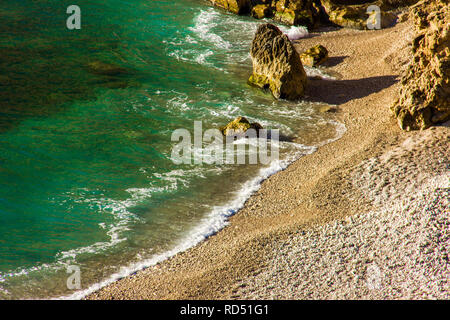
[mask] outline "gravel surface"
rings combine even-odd
[[[235,295],[241,298],[261,299],[450,299],[450,273],[449,256],[450,248],[449,175],[443,175],[430,180],[422,189],[402,201],[395,202],[391,208],[351,217],[313,230],[301,231],[286,241],[280,242],[264,271],[255,277],[246,279],[241,284],[242,289]]]
[[[268,263],[257,276],[244,279],[235,292],[234,298],[255,299],[450,299],[450,266],[449,262],[450,244],[450,176],[448,154],[448,140],[444,137],[438,144],[426,145],[432,135],[430,131],[418,134],[408,139],[400,146],[392,149],[377,157],[365,161],[354,169],[354,183],[371,203],[375,209],[369,212],[359,214],[308,230],[300,230],[284,239],[273,243],[272,257],[267,257]]]

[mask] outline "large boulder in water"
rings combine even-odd
[[[278,99],[283,99],[294,100],[303,96],[307,81],[307,77],[300,59],[299,55],[290,41],[277,27],[271,24],[263,24],[258,27],[252,43],[251,54],[253,65],[253,72],[248,81],[252,85],[256,86],[263,89],[270,89],[274,97]]]
[[[93,61],[87,64],[87,66],[89,71],[90,72],[94,74],[108,76],[116,76],[129,73],[128,72],[125,68],[109,63],[108,63],[101,61]]]
[[[450,10],[447,0],[425,0],[420,2],[412,8],[411,15],[414,21],[416,36],[412,43],[413,58],[405,73],[402,75],[399,99],[391,106],[391,110],[397,118],[399,126],[405,130],[424,129],[434,124],[450,120]]]
[[[250,123],[245,117],[239,116],[225,126],[221,127],[220,130],[224,136],[243,136],[247,130],[252,129],[254,129],[257,134],[259,130],[264,128],[258,123]]]

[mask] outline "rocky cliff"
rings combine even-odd
[[[397,118],[399,126],[404,130],[419,129],[424,129],[434,124],[450,120],[450,88],[449,84],[450,70],[450,13],[448,0],[425,0],[420,2],[411,9],[410,15],[414,22],[416,36],[412,44],[413,58],[406,71],[402,76],[401,81],[400,98],[392,105],[391,110]]]
[[[271,18],[276,21],[290,25],[301,25],[311,27],[321,24],[331,23],[340,26],[361,29],[367,29],[367,20],[373,17],[366,12],[369,5],[376,5],[381,8],[381,21],[382,27],[389,26],[395,22],[395,15],[388,11],[399,6],[408,5],[418,0],[379,0],[375,1],[371,0],[210,0],[213,4],[217,6],[238,14],[250,14],[254,17],[259,19],[266,18]]]
[[[250,14],[256,18],[260,19],[265,18],[272,18],[277,21],[287,24],[294,25],[300,25],[311,26],[319,20],[321,8],[320,5],[320,1],[314,0],[209,0],[215,5],[223,8],[229,11],[240,14]]]
[[[231,12],[238,14],[244,14],[248,13],[252,6],[252,1],[250,0],[210,0],[214,5],[225,9]]]

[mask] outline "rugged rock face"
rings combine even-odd
[[[352,28],[363,29],[366,27],[366,23],[368,16],[366,13],[367,5],[342,5],[337,1],[327,0],[323,0],[322,4],[324,8],[330,22],[339,26]]]
[[[342,1],[334,0],[321,0],[322,5],[327,15],[330,22],[338,26],[359,29],[368,29],[368,20],[374,25],[379,21],[376,20],[377,14],[376,10],[369,13],[367,13],[367,8],[371,5],[377,5],[380,9],[380,27],[385,28],[394,24],[397,18],[395,14],[386,11],[391,7],[380,1],[346,1],[345,6]]]
[[[244,135],[247,130],[252,129],[256,130],[257,134],[260,129],[264,129],[263,128],[259,123],[251,123],[244,117],[240,116],[235,119],[231,122],[229,123],[225,126],[220,128],[220,130],[224,136],[237,136]]]
[[[448,1],[444,0],[423,0],[413,7],[410,14],[414,21],[416,36],[413,42],[413,59],[401,80],[400,98],[390,107],[397,119],[399,125],[403,130],[424,129],[434,124],[450,120],[450,86],[449,82],[450,74],[450,13]]]
[[[313,67],[321,64],[328,60],[328,50],[323,46],[319,44],[309,49],[300,55],[301,60],[303,65],[310,66],[308,67]]]
[[[252,6],[251,4],[252,0],[210,0],[214,5],[225,9],[231,12],[238,14],[244,14],[249,13]]]
[[[272,6],[274,9],[274,20],[287,24],[292,25],[301,25],[310,27],[317,23],[320,19],[320,6],[319,1],[309,0],[280,0],[276,1],[272,1]]]
[[[273,8],[269,5],[271,4],[258,4],[252,8],[251,13],[252,16],[257,19],[269,18],[273,17]]]
[[[385,6],[388,7],[394,8],[401,7],[409,6],[414,4],[418,2],[420,0],[381,0],[380,3]]]
[[[387,27],[391,25],[395,22],[395,14],[386,11],[401,6],[406,6],[419,0],[315,0],[209,0],[215,5],[238,14],[245,14],[249,13],[254,17],[258,19],[271,18],[282,23],[290,25],[300,25],[312,27],[320,23],[325,23],[330,22],[336,25],[360,29],[367,29],[367,19],[376,17],[374,12],[371,17],[366,12],[368,6],[375,4],[381,8],[381,27]]]
[[[258,19],[268,18],[272,18],[277,21],[291,25],[297,25],[312,26],[318,22],[320,18],[321,11],[320,0],[209,0],[215,5],[221,7],[238,14],[242,14],[251,13],[252,16]]]
[[[249,79],[249,84],[256,86],[263,89],[270,89],[275,98],[294,100],[303,96],[307,80],[307,77],[299,56],[289,39],[275,26],[271,24],[263,24],[258,27],[252,43],[251,54],[253,65],[253,73]]]

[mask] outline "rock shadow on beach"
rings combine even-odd
[[[362,98],[378,92],[391,86],[398,82],[397,76],[375,76],[377,77],[372,77],[350,80],[333,80],[309,79],[308,87],[306,92],[307,96],[307,100],[314,102],[323,102],[329,104],[333,104],[337,105],[346,103],[352,100]]]
[[[333,67],[340,64],[341,63],[347,58],[350,56],[335,56],[333,57],[329,57],[329,59],[322,64],[322,66],[327,67]]]

